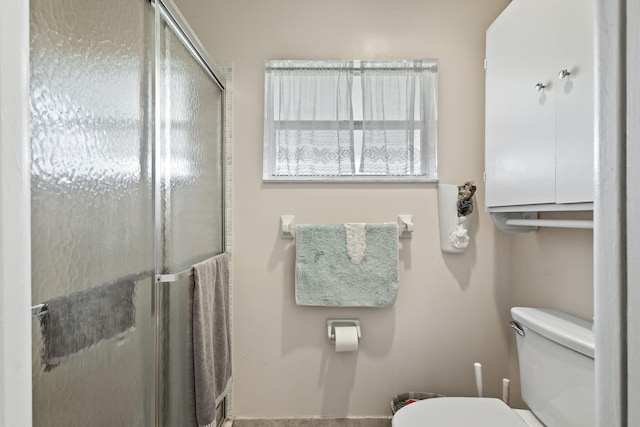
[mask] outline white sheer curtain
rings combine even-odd
[[[363,138],[359,172],[364,175],[399,176],[417,176],[436,177],[436,123],[437,63],[432,60],[408,60],[404,61],[361,61],[361,76],[363,111]]]
[[[271,151],[265,154],[265,166],[277,176],[352,176],[355,172],[352,101],[353,61],[268,61],[266,65],[265,138],[269,138],[270,144],[265,144],[265,149]]]

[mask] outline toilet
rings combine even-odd
[[[450,397],[427,399],[410,404],[399,410],[392,419],[392,427],[545,427],[583,427],[595,425],[594,355],[595,345],[592,323],[556,310],[521,307],[515,307],[510,310],[513,320],[510,325],[517,332],[517,348],[520,370],[521,394],[530,411],[512,409],[499,399],[490,398]]]

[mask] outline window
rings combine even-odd
[[[265,115],[263,180],[271,181],[435,181],[437,177],[436,164],[437,60],[369,61],[304,61],[275,60],[265,62]]]

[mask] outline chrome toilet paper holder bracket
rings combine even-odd
[[[335,334],[335,326],[355,326],[357,332],[358,340],[362,339],[361,338],[361,333],[360,324],[359,320],[355,319],[328,319],[326,323],[327,323],[327,331],[329,340],[331,344],[335,344],[336,335]]]

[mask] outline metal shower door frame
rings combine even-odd
[[[165,22],[179,39],[206,73],[212,79],[222,92],[221,135],[220,159],[221,163],[222,216],[221,221],[223,225],[222,236],[222,248],[226,248],[225,215],[225,196],[226,192],[225,179],[225,131],[226,127],[224,109],[226,102],[225,79],[221,70],[215,66],[210,56],[176,5],[172,0],[148,0],[155,9],[152,70],[153,112],[152,148],[153,168],[152,166],[154,223],[154,246],[156,277],[154,281],[152,311],[155,327],[154,349],[155,359],[154,401],[155,413],[155,426],[160,427],[162,416],[162,380],[161,371],[162,343],[159,335],[162,330],[162,314],[160,308],[161,293],[159,287],[168,276],[184,276],[186,272],[163,272],[159,261],[162,257],[162,243],[160,238],[162,234],[161,179],[158,172],[158,167],[161,163],[161,151],[158,147],[159,140],[162,134],[161,128],[162,124],[161,116],[162,94],[160,68],[157,62],[160,55],[160,33],[161,23]]]

